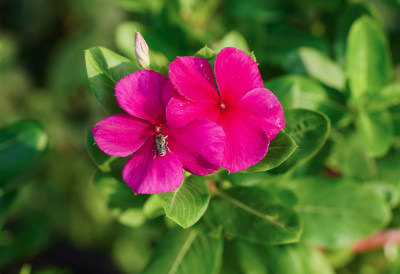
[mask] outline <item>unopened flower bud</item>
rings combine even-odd
[[[139,31],[136,31],[135,36],[135,52],[137,60],[140,66],[144,69],[149,69],[150,64],[149,51],[148,45],[142,36]]]

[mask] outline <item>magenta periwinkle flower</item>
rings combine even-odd
[[[244,52],[235,48],[224,48],[216,57],[214,72],[219,93],[215,87],[214,78],[211,66],[206,59],[194,57],[178,57],[169,65],[169,78],[181,96],[171,99],[167,111],[167,117],[168,121],[178,126],[182,126],[199,119],[206,119],[222,126],[226,136],[226,140],[222,165],[231,172],[236,172],[249,167],[257,163],[266,155],[270,141],[275,137],[279,130],[284,128],[284,119],[281,104],[272,92],[264,88],[257,64],[251,57]]]
[[[184,125],[177,124],[166,117],[166,107],[172,96],[177,94],[169,79],[155,71],[147,70],[143,70],[133,73],[120,80],[115,87],[115,94],[117,103],[127,114],[116,114],[108,117],[99,122],[93,129],[94,138],[101,150],[110,155],[124,157],[132,155],[124,167],[122,176],[124,180],[136,194],[151,194],[171,191],[177,189],[181,184],[184,178],[183,169],[197,175],[204,175],[209,174],[219,169],[222,161],[225,142],[225,135],[221,127],[208,120],[194,120]]]

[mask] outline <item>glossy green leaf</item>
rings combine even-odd
[[[348,38],[346,56],[346,73],[349,81],[351,94],[353,98],[357,99],[366,94],[378,93],[387,83],[391,74],[391,63],[389,54],[388,43],[384,33],[379,24],[371,18],[367,16],[363,16],[351,26]]]
[[[327,86],[339,90],[343,90],[345,83],[345,77],[344,73],[339,65],[323,53],[317,50],[312,48],[302,47],[295,52],[288,55],[286,59],[284,60],[283,65],[286,71],[292,74],[308,75],[318,80]]]
[[[373,94],[368,98],[368,102],[366,104],[366,108],[368,112],[374,112],[386,110],[387,108],[395,106],[400,105],[400,83],[399,81],[390,84],[386,86],[379,92]]]
[[[281,203],[279,199],[266,189],[255,187],[237,187],[222,191],[216,192],[217,199],[213,200],[210,206],[213,213],[222,226],[228,231],[238,237],[255,243],[274,244],[278,244],[289,243],[298,241],[301,233],[302,227],[300,219],[295,211]]]
[[[302,237],[302,241],[315,245],[329,248],[342,247],[349,245],[360,238],[365,237],[379,231],[387,224],[390,219],[390,212],[387,206],[379,196],[369,189],[363,186],[346,179],[311,178],[311,177],[292,181],[287,186],[294,190],[299,198],[299,202],[295,208],[301,215],[304,225],[304,231]]]
[[[197,51],[194,55],[196,57],[204,58],[208,60],[209,61],[215,59],[216,55],[216,52],[207,46],[204,46],[204,47]]]
[[[184,274],[188,273],[205,274],[211,274],[216,273],[219,267],[221,259],[223,246],[222,238],[215,238],[209,237],[192,229],[183,230],[179,229],[175,229],[167,232],[161,239],[151,260],[147,268],[145,269],[144,274],[156,274],[163,273],[174,274],[179,273]]]
[[[104,198],[111,213],[118,221],[127,226],[136,227],[144,223],[146,217],[143,211],[141,210],[148,196],[146,195],[135,195],[128,185],[124,182],[116,179],[102,172],[96,172],[93,180],[96,187]]]
[[[97,145],[93,137],[92,129],[88,129],[86,136],[86,145],[90,156],[99,169],[103,172],[109,174],[118,179],[122,179],[122,171],[124,166],[129,158],[129,157],[122,158],[117,156],[112,156],[108,155],[101,150]]]
[[[188,228],[194,224],[199,220],[206,210],[210,199],[210,195],[207,183],[205,177],[192,175],[185,178],[181,186],[177,190],[165,193],[157,194],[164,209],[167,217],[168,217],[184,228]]]
[[[265,83],[265,87],[271,90],[279,99],[284,109],[293,108],[304,108],[322,112],[330,117],[333,121],[337,121],[347,110],[344,101],[343,96],[337,92],[332,90],[330,92],[314,80],[301,76],[283,76]]]
[[[281,245],[277,246],[269,245],[258,245],[236,240],[235,244],[237,249],[239,262],[241,266],[243,273],[260,273],[299,274],[331,274],[335,273],[332,267],[322,253],[318,249],[299,244]]]
[[[26,177],[33,169],[37,168],[48,144],[48,137],[43,128],[39,123],[32,121],[23,121],[1,128],[0,131],[0,188],[13,187],[11,182],[9,185],[6,184],[8,180],[20,180]]]
[[[280,166],[270,171],[276,174],[285,172],[303,163],[313,157],[320,149],[326,140],[330,130],[330,121],[324,114],[304,109],[289,109],[284,113],[286,126],[285,127],[285,132],[294,140],[298,147],[287,161],[283,162]]]
[[[85,57],[87,74],[89,79],[90,86],[93,92],[100,103],[108,114],[120,113],[124,112],[119,107],[116,101],[114,87],[119,80],[133,72],[139,70],[140,68],[128,59],[117,54],[105,48],[99,47],[94,47],[85,51]]]
[[[358,132],[365,149],[371,157],[380,157],[385,155],[389,151],[393,137],[393,132],[392,121],[389,112],[386,111],[382,112],[368,113],[361,110],[358,115],[357,120]]]
[[[269,146],[268,151],[265,157],[259,162],[255,165],[243,171],[244,172],[257,172],[266,171],[274,168],[278,166],[290,157],[297,147],[297,146],[293,139],[287,134],[282,130],[277,134],[277,135],[271,142]]]
[[[226,170],[225,170],[221,172],[220,173],[221,178],[230,182],[234,185],[239,186],[250,186],[262,184],[268,184],[268,183],[276,180],[275,176],[272,175],[266,172],[262,172],[246,173],[242,172],[232,173]]]

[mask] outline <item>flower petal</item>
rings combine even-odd
[[[163,106],[164,112],[171,98],[180,96],[180,95],[172,84],[171,81],[170,82],[168,78],[168,82],[167,80],[162,88],[161,95],[161,101]]]
[[[125,157],[136,151],[149,137],[153,135],[153,126],[147,121],[133,117],[127,114],[115,114],[102,120],[94,126],[92,130],[94,139],[101,150],[110,155],[115,156]]]
[[[230,106],[229,111],[234,112],[236,117],[240,117],[242,120],[259,126],[266,130],[267,135],[269,142],[273,139],[279,131],[285,127],[283,112],[282,106],[276,96],[270,91],[264,88],[257,88],[248,92],[234,104]]]
[[[189,101],[180,96],[171,99],[168,105],[166,110],[167,122],[169,126],[176,127],[180,127],[185,125],[195,120],[201,120],[205,119],[213,122],[217,121],[220,111],[217,105],[215,104],[199,102],[195,102]]]
[[[204,175],[212,173],[216,171],[220,168],[223,157],[223,153],[225,144],[225,135],[223,129],[215,123],[205,120],[200,121],[194,121],[183,127],[179,128],[169,128],[168,142],[168,146],[172,153],[178,156],[178,157],[183,164],[184,169],[196,175]]]
[[[222,100],[228,104],[234,103],[244,95],[248,91],[255,88],[263,88],[263,83],[259,72],[257,63],[248,55],[245,52],[235,48],[228,47],[223,49],[217,54],[215,64],[215,72],[216,80]]]
[[[169,66],[169,78],[180,94],[189,100],[197,102],[206,102],[215,103],[220,101],[218,93],[216,89],[212,72],[212,68],[206,59],[195,57],[177,57]]]
[[[231,172],[238,172],[251,166],[263,159],[267,152],[269,144],[269,140],[266,131],[260,127],[246,120],[242,120],[240,116],[235,115],[235,113],[230,113],[230,111],[221,112],[218,123],[222,126],[226,135],[226,142],[224,154],[224,159],[222,165]]]
[[[165,84],[169,81],[166,77],[152,70],[140,70],[125,77],[118,82],[115,87],[115,96],[120,107],[130,115],[150,121],[151,123],[156,124],[165,122],[165,108],[160,98]]]
[[[155,156],[155,144],[154,139],[149,139],[128,161],[124,167],[122,176],[124,180],[132,189],[137,194],[153,194],[172,191],[180,187],[184,177],[182,165],[177,156],[169,152],[164,156]]]

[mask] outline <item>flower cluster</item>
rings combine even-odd
[[[271,91],[265,89],[256,62],[244,52],[235,48],[224,48],[216,57],[214,68],[215,77],[218,90],[215,85],[212,67],[206,59],[194,57],[178,57],[169,65],[169,78],[151,70],[141,70],[133,73],[120,80],[115,87],[115,94],[118,104],[126,113],[109,116],[98,123],[93,129],[94,138],[99,147],[106,153],[113,156],[125,157],[132,154],[123,170],[123,178],[136,194],[144,193],[149,194],[172,191],[180,186],[183,180],[183,169],[197,175],[206,175],[217,171],[221,166],[232,172],[243,170],[259,162],[266,154],[270,142],[284,126],[283,110],[278,100]]]

